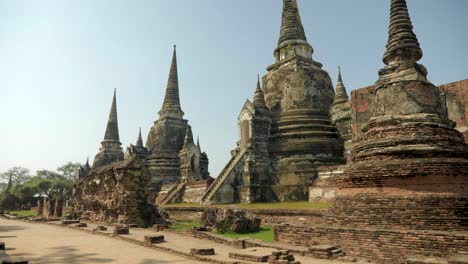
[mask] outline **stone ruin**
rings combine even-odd
[[[211,229],[215,230],[220,233],[231,232],[239,233],[243,234],[255,232],[260,230],[261,219],[255,215],[249,212],[243,210],[226,208],[205,208],[202,215],[201,220],[203,226]]]
[[[180,107],[176,52],[175,47],[165,96],[162,108],[159,112],[159,119],[154,124],[149,133],[146,147],[144,146],[140,130],[136,145],[130,145],[124,153],[121,146],[118,130],[116,92],[114,95],[104,138],[101,143],[101,147],[91,167],[88,162],[78,170],[73,190],[73,206],[76,212],[80,212],[82,218],[96,221],[135,224],[142,226],[151,226],[162,221],[157,209],[157,204],[162,204],[182,201],[195,202],[199,201],[211,182],[211,178],[208,169],[209,162],[206,153],[202,151],[198,140],[195,145],[191,127],[183,117],[184,114]]]
[[[43,197],[45,198],[40,198],[37,202],[37,217],[43,218],[46,219],[59,219],[62,217],[64,204],[64,200],[60,199],[55,199],[47,198]]]
[[[427,69],[418,63],[423,54],[413,28],[405,0],[391,0],[389,34],[387,48],[383,59],[385,66],[379,72],[379,78],[375,85],[353,92],[350,107],[352,137],[346,166],[339,166],[320,169],[319,176],[310,189],[315,198],[323,198],[326,192],[334,201],[333,206],[324,216],[325,223],[311,226],[279,225],[275,231],[277,241],[309,246],[315,243],[340,244],[346,252],[383,263],[404,263],[407,257],[416,255],[449,258],[454,255],[465,252],[468,247],[468,227],[466,223],[468,200],[468,147],[463,136],[466,131],[466,111],[463,106],[466,101],[466,80],[438,87],[432,84],[427,78]],[[457,117],[457,126],[451,117]],[[341,100],[343,107],[346,102]]]
[[[206,204],[248,202],[264,202],[302,200],[308,200],[308,188],[317,176],[317,166],[344,164],[344,141],[329,116],[335,95],[331,80],[327,72],[322,69],[322,64],[314,60],[312,56],[314,50],[308,42],[304,32],[296,0],[284,0],[282,20],[278,45],[274,52],[276,62],[267,68],[268,74],[263,77],[263,90],[258,79],[253,102],[247,100],[242,109],[238,119],[240,135],[237,148],[231,152],[232,158],[203,197],[202,202]]]

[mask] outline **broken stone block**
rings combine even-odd
[[[0,242],[0,250],[5,250],[5,243],[4,242]]]
[[[72,226],[80,228],[87,227],[87,224],[85,223],[77,223],[79,224],[75,224]]]
[[[129,234],[129,230],[128,226],[116,226],[114,229],[113,234],[120,235]]]
[[[215,251],[214,248],[191,248],[190,251],[191,254],[196,255],[215,255]]]
[[[164,242],[165,239],[163,235],[157,235],[153,236],[145,236],[144,239],[146,244],[155,244]]]

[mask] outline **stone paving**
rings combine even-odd
[[[228,257],[229,253],[240,250],[231,246],[200,239],[170,231],[157,232],[150,229],[130,228],[130,234],[111,237],[114,227],[108,226],[107,231],[96,231],[96,235],[91,233],[99,225],[87,222],[87,227],[69,227],[63,226],[58,222],[51,222],[51,224],[33,223],[0,219],[0,240],[7,242],[7,253],[13,256],[26,257],[34,263],[131,263],[140,264],[163,263],[233,263],[237,261]],[[190,248],[214,248],[216,254],[212,256],[200,256],[198,261],[190,257]],[[338,264],[347,262],[319,259],[295,255],[296,259],[304,264],[333,263]],[[144,247],[144,236],[162,234],[164,235],[166,242]],[[255,262],[243,261],[242,263],[251,264]]]

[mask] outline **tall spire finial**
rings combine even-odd
[[[338,72],[339,70],[338,77],[338,82],[339,82],[343,83],[341,73],[341,68],[342,67],[338,66]]]
[[[258,74],[257,76],[257,87],[255,92],[253,104],[257,107],[260,108],[267,108],[264,96],[264,94],[261,88],[260,78]]]
[[[167,86],[163,104],[161,111],[158,113],[162,116],[170,116],[180,118],[182,118],[184,113],[181,109],[179,95],[178,73],[177,64],[177,60],[176,45],[174,45],[174,49],[169,76]]]
[[[336,87],[336,91],[334,100],[333,105],[346,102],[348,99],[349,98],[345,87],[342,78],[341,72],[341,68],[342,67],[338,66],[338,71],[339,69],[338,75],[338,79]]]
[[[278,43],[278,46],[282,46],[285,42],[301,40],[306,42],[307,40],[301,20],[298,8],[297,0],[283,0],[283,7],[281,28],[280,35]]]
[[[136,144],[137,147],[144,147],[143,144],[143,142],[141,134],[141,128],[139,128],[139,133]]]
[[[389,29],[388,33],[389,35],[386,52],[385,52],[383,60],[386,65],[392,64],[394,62],[416,62],[421,59],[423,54],[416,36],[413,31],[413,27],[408,10],[406,0],[391,0],[391,5]]]
[[[104,141],[113,141],[118,142],[120,141],[119,137],[118,122],[117,116],[116,95],[116,89],[114,89],[114,94],[110,112],[104,138]]]
[[[201,153],[201,148],[199,138],[199,136],[197,136],[197,147],[200,153]]]

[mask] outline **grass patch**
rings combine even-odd
[[[229,207],[245,209],[309,209],[314,210],[331,208],[332,204],[331,202],[311,202],[303,201],[301,202],[289,202],[267,203],[263,203],[241,204],[227,204],[213,205],[205,206],[198,203],[191,203],[171,204],[161,205],[162,208],[167,207],[177,207],[181,208],[186,207],[217,207],[221,208],[225,207]]]
[[[232,232],[220,233],[218,234],[231,238],[243,238],[247,237],[261,240],[267,242],[273,242],[274,240],[274,232],[273,227],[269,226],[262,226],[259,231],[252,233],[244,234],[240,234]]]
[[[35,210],[22,210],[18,211],[10,211],[9,213],[14,215],[30,217],[30,216],[33,217],[37,216],[37,211]]]
[[[170,224],[169,229],[174,230],[181,230],[179,231],[189,230],[195,227],[199,227],[201,226],[201,222],[198,220],[175,220],[175,221],[171,226]]]

